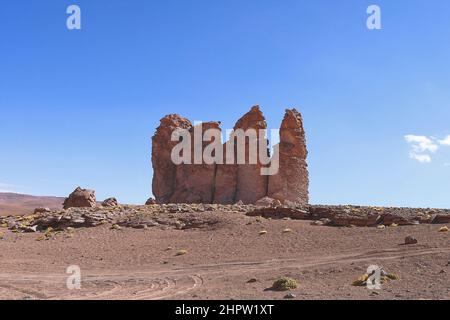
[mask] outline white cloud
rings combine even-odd
[[[415,160],[421,163],[430,163],[432,159],[430,154],[435,152],[440,148],[434,137],[430,137],[417,135],[405,135],[404,137],[407,143],[409,143],[412,149],[410,152],[410,158]]]
[[[435,153],[439,148],[438,144],[431,139],[433,138],[429,138],[425,136],[411,135],[406,135],[405,138],[406,141],[411,144],[412,148],[413,148],[413,152],[418,153],[428,152]]]
[[[411,148],[410,154],[410,158],[415,160],[421,163],[430,163],[432,159],[431,154],[435,153],[443,146],[450,146],[450,135],[442,139],[437,138],[432,136],[414,135],[404,135],[406,142],[410,144]],[[450,166],[450,164],[446,162],[445,166]]]
[[[439,143],[440,144],[446,146],[450,146],[450,135],[447,136],[447,137],[443,139],[438,141]]]
[[[417,154],[413,152],[410,153],[410,158],[419,161],[421,163],[430,163],[431,161],[431,156],[427,154]]]

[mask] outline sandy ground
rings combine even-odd
[[[310,221],[272,220],[248,217],[243,214],[207,213],[217,217],[221,222],[212,228],[183,230],[149,228],[145,230],[130,229],[112,230],[107,226],[75,230],[71,236],[66,232],[57,235],[52,240],[36,241],[39,234],[19,234],[0,228],[5,237],[0,242],[0,299],[283,299],[287,293],[268,290],[274,281],[281,276],[294,277],[299,283],[298,289],[290,291],[299,299],[450,299],[450,232],[437,232],[442,225],[418,225],[384,229],[370,228],[342,228],[310,225]],[[365,272],[369,265],[382,265],[388,272],[397,274],[401,279],[384,284],[381,290],[369,290],[365,287],[355,287],[350,284]],[[81,269],[81,290],[69,290],[66,286],[66,267],[77,264]],[[408,234],[418,238],[418,245],[401,245]],[[176,256],[177,250],[186,249],[188,254]],[[266,230],[268,234],[260,235],[260,230]],[[282,233],[288,227],[292,232]]]

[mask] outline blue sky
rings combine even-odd
[[[361,0],[218,0],[110,1],[43,0],[39,1],[5,0],[0,3],[0,189],[32,194],[65,196],[78,185],[95,189],[99,200],[114,195],[122,202],[143,203],[151,193],[150,140],[162,116],[169,113],[179,113],[193,120],[221,120],[224,128],[231,128],[236,120],[253,105],[260,104],[271,128],[278,128],[286,107],[296,107],[302,112],[308,140],[311,203],[450,207],[450,147],[443,142],[450,133],[450,25],[448,0],[369,1]],[[70,31],[66,28],[66,7],[78,4],[82,12],[82,29]],[[372,4],[380,5],[383,30],[368,30],[366,8]],[[406,141],[405,135],[417,137]]]

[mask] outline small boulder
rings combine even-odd
[[[95,191],[93,190],[83,189],[79,187],[78,187],[68,196],[70,197],[66,198],[63,204],[63,208],[66,209],[74,207],[94,207],[96,206],[96,202]]]
[[[116,198],[112,197],[110,198],[109,198],[103,201],[102,204],[103,207],[114,207],[118,206],[118,202]]]
[[[152,205],[156,204],[156,200],[154,198],[150,198],[146,201],[145,205]]]
[[[411,236],[407,236],[405,239],[405,245],[409,245],[416,244],[418,243],[417,239]]]
[[[281,202],[278,200],[268,197],[264,197],[260,199],[255,203],[256,206],[265,207],[270,207],[281,206]]]

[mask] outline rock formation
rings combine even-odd
[[[170,203],[212,203],[213,201],[215,180],[215,164],[208,164],[204,163],[198,164],[194,163],[195,158],[194,153],[195,148],[198,148],[202,157],[205,147],[215,140],[204,141],[195,141],[194,136],[194,130],[198,130],[202,137],[205,132],[210,129],[216,129],[220,130],[220,122],[208,122],[206,123],[202,123],[190,128],[191,144],[191,164],[179,164],[176,169],[176,175],[174,189],[173,193],[170,199]]]
[[[245,204],[249,204],[254,203],[267,195],[267,176],[261,175],[261,169],[262,165],[260,162],[259,155],[257,155],[257,164],[249,164],[249,146],[252,138],[245,138],[245,164],[237,164],[237,176],[235,202],[240,200]],[[235,125],[234,130],[242,129],[245,133],[248,129],[253,129],[257,132],[256,141],[252,141],[259,147],[260,139],[266,140],[266,136],[260,136],[262,132],[258,131],[267,129],[267,125],[264,117],[258,106],[254,106],[251,110],[240,119],[239,119]],[[265,149],[267,150],[267,145],[265,145]]]
[[[216,165],[215,187],[214,190],[214,203],[219,204],[233,204],[236,202],[235,200],[237,184],[237,165],[233,164],[226,164],[227,144],[231,146],[232,142],[228,141],[223,144],[223,163]],[[233,156],[233,162],[235,159]]]
[[[95,191],[93,190],[83,189],[79,187],[78,187],[68,196],[70,197],[66,198],[63,204],[63,208],[66,209],[74,207],[94,207],[96,206],[96,202]]]
[[[280,169],[275,176],[261,175],[261,168],[268,166],[260,159],[260,149],[268,155],[267,141],[263,130],[267,128],[265,118],[257,105],[236,122],[234,132],[246,133],[250,129],[254,129],[254,136],[245,135],[245,141],[235,137],[216,149],[222,151],[223,163],[205,163],[203,158],[200,163],[194,163],[194,152],[196,147],[202,152],[214,142],[219,143],[214,137],[205,141],[199,140],[194,137],[194,132],[203,133],[209,129],[220,129],[220,122],[208,122],[193,126],[189,120],[177,115],[169,115],[161,119],[161,123],[152,139],[152,162],[154,171],[153,182],[153,193],[157,203],[203,203],[232,204],[238,202],[245,204],[254,204],[259,200],[268,196],[273,200],[265,199],[265,201],[279,201],[287,203],[308,204],[308,174],[306,160],[307,153],[304,133],[301,116],[295,109],[287,111],[280,130],[279,159]],[[180,141],[171,141],[172,132],[182,129],[190,133],[190,162],[182,162],[175,164],[171,158],[173,148],[178,145]],[[245,158],[243,163],[238,162],[238,141],[242,142]],[[250,162],[249,149],[252,144],[257,146],[254,164]],[[232,151],[231,163],[227,162],[227,150]],[[187,154],[180,152],[183,160]]]
[[[102,204],[103,207],[113,207],[118,206],[118,202],[116,198],[112,197],[110,198],[109,198],[103,201]]]
[[[153,181],[152,185],[153,193],[158,203],[169,203],[174,192],[176,173],[176,166],[171,159],[171,153],[174,146],[179,143],[175,141],[171,141],[172,132],[178,129],[189,129],[193,126],[190,121],[177,115],[173,114],[165,117],[160,120],[160,125],[157,129],[155,134],[152,139],[152,152],[153,174]]]
[[[268,196],[281,201],[289,201],[304,204],[308,204],[309,196],[308,190],[309,182],[306,158],[307,158],[307,151],[305,137],[305,133],[303,127],[301,114],[295,109],[286,111],[280,130],[280,142],[277,146],[279,154],[279,169],[277,175],[269,176],[268,191]]]

